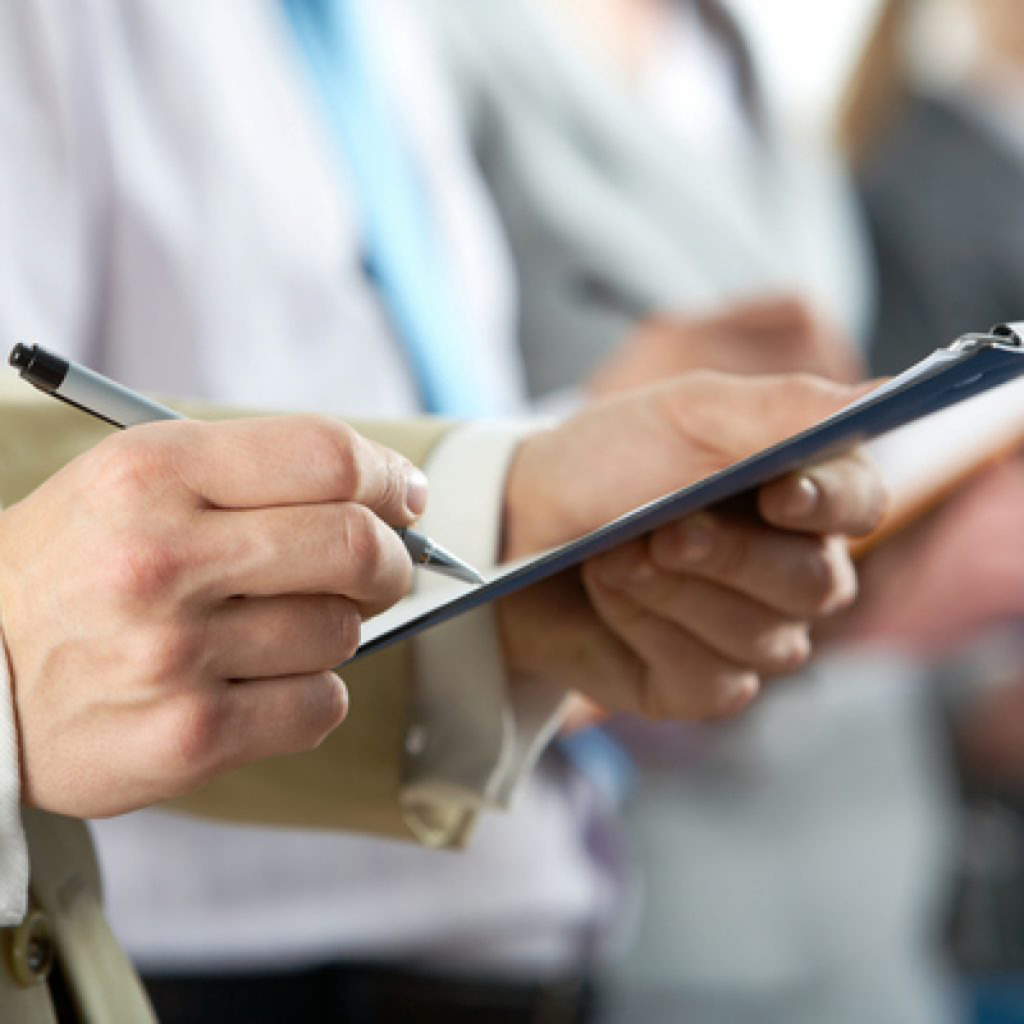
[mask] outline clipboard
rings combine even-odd
[[[431,605],[408,599],[364,626],[364,638],[353,660],[369,655],[553,576],[670,523],[716,505],[750,502],[756,489],[786,473],[829,458],[1008,383],[1024,375],[1024,322],[996,326],[990,333],[966,334],[815,426],[697,482],[637,508],[598,529],[560,547],[506,567],[499,567],[485,584],[465,593],[436,595]]]

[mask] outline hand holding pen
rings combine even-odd
[[[180,414],[93,371],[54,354],[37,345],[30,347],[18,343],[12,350],[9,361],[22,377],[41,391],[112,425],[121,428],[162,420],[183,419]],[[408,528],[397,528],[398,533],[412,559],[414,565],[464,582],[478,584],[484,581],[477,571],[425,535]]]
[[[409,462],[334,419],[315,416],[264,417],[213,422],[165,422],[113,433],[57,469],[54,448],[66,450],[77,430],[42,404],[23,418],[36,425],[18,440],[25,462],[46,466],[43,479],[0,512],[0,605],[7,660],[0,652],[0,676],[8,669],[18,730],[23,804],[66,815],[90,817],[120,813],[192,790],[219,773],[254,760],[311,749],[345,717],[346,687],[333,670],[355,654],[364,620],[403,598],[414,574],[408,552],[391,526],[411,525],[427,498],[422,480]],[[16,410],[5,421],[14,432],[20,419]],[[3,479],[21,488],[17,471]]]

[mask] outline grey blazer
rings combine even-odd
[[[880,372],[892,373],[965,331],[976,331],[1024,315],[1024,157],[983,120],[982,114],[954,100],[914,97],[885,134],[860,173],[858,184],[876,254],[878,304],[871,345],[873,366]]]
[[[822,159],[768,144],[752,151],[749,166],[720,167],[703,154],[672,145],[656,121],[538,0],[423,0],[453,73],[478,161],[493,194],[513,248],[521,284],[521,337],[530,388],[535,395],[571,386],[619,343],[633,323],[653,312],[707,312],[729,300],[782,291],[806,293],[848,328],[857,328],[862,301],[860,253],[844,190]]]

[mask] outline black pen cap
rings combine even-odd
[[[29,346],[19,343],[14,346],[9,357],[9,364],[17,370],[24,379],[46,391],[52,391],[60,387],[68,373],[68,365],[66,361],[48,352],[37,345]]]

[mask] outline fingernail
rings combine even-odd
[[[759,678],[753,674],[745,674],[736,678],[728,688],[723,696],[722,706],[720,712],[722,717],[727,718],[743,711],[758,694],[760,687]]]
[[[791,664],[795,666],[805,661],[810,656],[810,639],[806,629],[799,628],[781,631],[773,638],[770,644],[768,653],[773,660],[779,663]]]
[[[707,518],[697,518],[680,524],[678,532],[678,544],[676,552],[680,563],[686,565],[694,565],[706,560],[715,544],[713,527]]]
[[[412,517],[419,518],[426,511],[428,495],[428,481],[424,473],[414,466],[409,466],[406,470],[405,478],[406,490],[405,502],[407,511]]]
[[[806,476],[802,476],[796,479],[783,506],[783,514],[790,518],[799,519],[808,517],[815,509],[819,501],[820,493],[817,485],[812,479]]]

